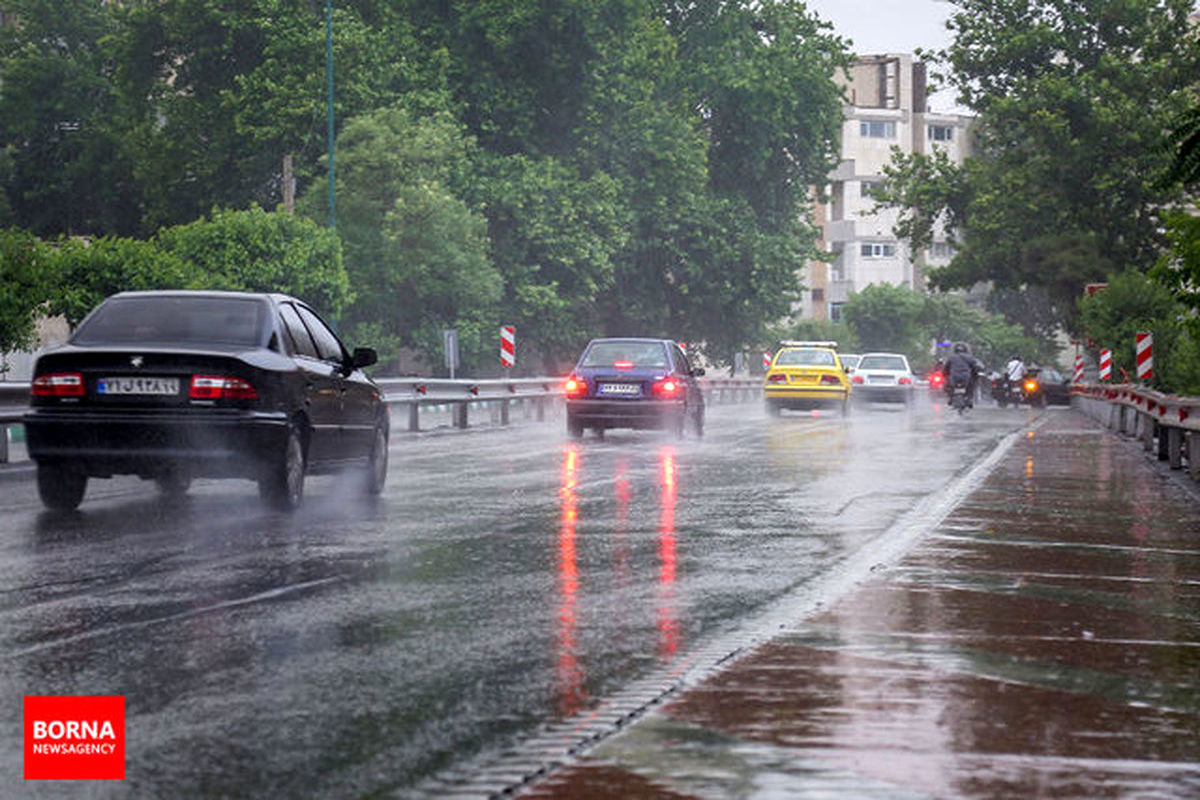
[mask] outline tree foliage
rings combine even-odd
[[[49,270],[46,247],[35,237],[24,231],[10,228],[0,230],[0,354],[22,348],[31,344],[35,326],[35,317],[49,299],[53,280]]]
[[[719,361],[760,337],[767,323],[787,314],[796,295],[796,273],[815,252],[807,192],[836,163],[843,105],[835,74],[851,59],[847,46],[797,0],[681,4],[668,0],[561,0],[509,3],[349,0],[333,4],[338,228],[358,298],[347,310],[347,323],[384,338],[390,350],[416,346],[434,362],[442,326],[457,325],[469,359],[493,362],[496,326],[517,324],[522,352],[556,368],[590,336],[614,333],[664,334],[701,344]],[[255,250],[256,236],[296,238],[252,209],[275,207],[282,197],[282,159],[293,155],[301,212],[325,223],[325,47],[321,4],[305,0],[173,0],[169,2],[97,3],[86,0],[8,0],[23,24],[0,30],[0,217],[46,238],[83,234],[100,246],[91,259],[130,245],[105,239],[137,237],[188,263],[199,256],[227,286],[300,286],[333,308],[348,299],[326,270],[305,287],[291,260]],[[218,245],[267,268],[257,277],[214,252]],[[119,275],[102,266],[102,277],[81,286],[80,298]]]
[[[1186,104],[1200,61],[1200,46],[1189,20],[1191,0],[954,0],[959,8],[949,19],[955,41],[939,55],[960,101],[977,113],[975,152],[963,167],[951,169],[926,155],[899,162],[889,177],[888,203],[902,208],[902,228],[912,243],[920,243],[931,219],[944,210],[959,226],[958,251],[950,266],[928,273],[938,286],[967,287],[984,280],[1007,289],[1042,288],[1049,299],[1048,316],[1030,330],[1043,334],[1058,324],[1075,325],[1076,299],[1085,284],[1127,267],[1147,270],[1163,247],[1156,212],[1174,196],[1162,183],[1170,162],[1162,144],[1164,132]]]
[[[1200,394],[1200,331],[1189,329],[1181,306],[1166,287],[1137,271],[1128,270],[1110,279],[1106,289],[1080,300],[1082,326],[1098,354],[1100,348],[1112,349],[1114,377],[1118,382],[1123,371],[1131,382],[1136,379],[1136,333],[1147,330],[1153,337],[1154,375],[1152,385],[1161,389],[1187,394]]]

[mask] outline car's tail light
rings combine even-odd
[[[622,370],[630,369],[634,366],[632,361],[623,360],[614,362],[614,368]]]
[[[854,384],[862,384],[865,382],[863,376],[855,375],[851,379]]]
[[[837,376],[830,374],[823,374],[820,379],[820,384],[828,384],[839,385],[842,383]]]
[[[1037,391],[1038,387],[1038,382],[1035,380],[1026,380],[1024,383],[1024,390],[1031,393]]]
[[[568,377],[564,384],[564,393],[568,398],[581,397],[585,395],[587,391],[587,384],[585,379],[573,375]]]
[[[47,373],[35,377],[31,385],[31,392],[32,396],[53,397],[82,397],[85,393],[85,387],[83,378],[81,373]]]
[[[189,392],[189,398],[195,400],[242,399],[256,399],[258,395],[254,387],[248,382],[240,378],[225,376],[203,375],[193,375]]]
[[[780,373],[775,373],[767,376],[766,381],[769,383],[787,383],[787,375]]]
[[[672,378],[667,378],[657,381],[653,384],[652,391],[655,396],[667,398],[674,398],[679,396],[681,392],[681,387],[678,381]]]
[[[909,377],[900,377],[898,380],[898,384],[903,385],[908,385],[912,384],[912,379]]]

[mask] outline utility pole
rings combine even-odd
[[[329,228],[336,229],[335,178],[334,131],[334,84],[332,34],[332,0],[326,0],[325,7],[326,55],[327,109],[328,183]]]

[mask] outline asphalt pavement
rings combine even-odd
[[[1104,430],[1079,413],[1047,414],[1009,439],[947,510],[927,509],[932,524],[894,559],[886,559],[822,607],[798,614],[772,635],[698,678],[665,690],[654,704],[617,717],[615,730],[507,791],[523,798],[1086,798],[1196,798],[1200,790],[1200,499],[1185,477],[1167,471],[1138,445]]]

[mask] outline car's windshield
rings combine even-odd
[[[593,342],[581,361],[581,366],[588,367],[623,365],[642,367],[669,367],[667,351],[661,342],[617,341]]]
[[[161,296],[119,297],[106,302],[82,324],[73,338],[74,343],[88,345],[141,343],[224,344],[250,347],[260,343],[266,310],[262,301],[246,298],[199,296]]]
[[[862,357],[856,369],[862,370],[873,369],[885,370],[907,371],[908,367],[904,357],[897,355],[868,355]]]
[[[785,349],[779,353],[775,361],[776,366],[834,366],[834,356],[832,352],[826,350],[810,349]]]

